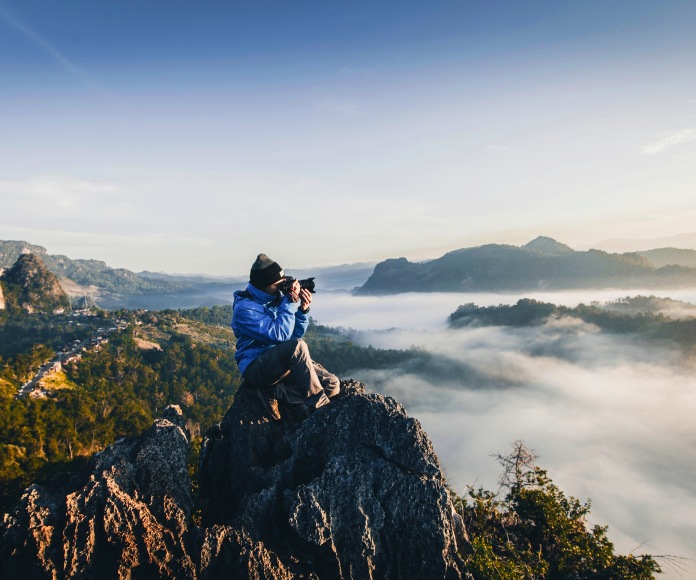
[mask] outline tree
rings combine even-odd
[[[651,555],[615,555],[613,544],[607,539],[607,526],[588,527],[586,518],[590,510],[590,502],[583,503],[572,497],[567,497],[549,478],[546,471],[536,466],[537,456],[521,441],[515,441],[510,455],[494,455],[504,469],[500,479],[501,490],[496,494],[482,489],[468,488],[468,500],[456,498],[455,504],[464,521],[468,534],[462,555],[475,579],[517,580],[522,579],[571,580],[648,580],[662,570]]]

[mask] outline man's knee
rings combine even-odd
[[[289,347],[292,351],[293,355],[297,358],[309,356],[309,349],[307,343],[301,338],[293,338],[288,341]]]
[[[324,390],[328,397],[333,397],[338,394],[339,394],[340,390],[340,381],[337,376],[332,375],[326,382],[324,386]]]

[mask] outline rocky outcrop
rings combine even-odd
[[[26,491],[14,512],[5,516],[0,528],[0,568],[8,578],[123,578],[138,577],[195,578],[196,568],[187,545],[190,514],[192,506],[189,475],[187,470],[188,440],[183,428],[183,418],[178,407],[169,407],[163,417],[139,437],[118,442],[96,456],[85,474],[53,490],[33,485]]]
[[[365,392],[361,383],[342,382],[343,392],[336,400],[308,416],[298,407],[281,405],[282,420],[274,423],[265,418],[256,395],[242,386],[224,419],[206,433],[200,459],[200,520],[191,518],[193,502],[187,468],[188,441],[180,411],[173,407],[140,437],[116,443],[94,459],[87,473],[56,490],[30,486],[13,514],[7,515],[0,528],[0,566],[14,577],[59,578],[249,578],[268,579],[311,578],[459,578],[467,576],[457,555],[457,536],[462,534],[433,448],[421,426],[393,399]]]
[[[402,406],[393,399],[375,394],[365,394],[362,384],[344,384],[344,395],[304,420],[288,407],[282,409],[284,420],[275,424],[258,420],[257,402],[243,388],[220,425],[207,433],[201,463],[201,492],[210,509],[205,510],[207,524],[229,525],[262,542],[294,576],[314,573],[320,578],[459,578],[462,574],[457,556],[453,511],[437,458],[428,438],[416,420],[407,416]]]
[[[28,313],[52,313],[59,309],[66,309],[70,307],[69,298],[62,288],[57,277],[47,269],[41,258],[34,254],[28,253],[21,255],[13,266],[5,271],[0,278],[8,290],[6,299],[8,310],[21,311]]]

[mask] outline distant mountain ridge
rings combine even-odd
[[[584,288],[667,288],[696,286],[696,251],[671,248],[664,248],[625,254],[610,254],[599,250],[577,251],[549,237],[540,236],[521,247],[497,244],[455,250],[428,262],[413,263],[403,258],[387,260],[378,264],[359,263],[309,269],[291,269],[286,272],[298,278],[317,276],[317,290],[321,292],[354,289],[355,294],[389,294],[414,291],[429,292],[505,291]],[[108,309],[129,308],[163,309],[168,308],[187,308],[217,304],[230,304],[234,290],[245,287],[247,276],[176,275],[152,272],[137,273],[121,268],[112,268],[102,261],[81,259],[74,260],[62,255],[50,255],[45,248],[22,241],[0,241],[0,272],[11,267],[21,255],[28,253],[38,256],[58,279],[68,294]],[[0,306],[9,300],[0,288]]]
[[[650,261],[649,262],[657,268],[669,265],[675,265],[684,266],[692,268],[696,268],[696,250],[688,249],[670,248],[661,248],[636,252]]]
[[[248,282],[248,276],[219,276],[171,274],[147,271],[137,273],[121,268],[111,268],[104,261],[84,259],[72,259],[62,255],[50,255],[46,248],[23,241],[0,241],[0,272],[4,269],[11,267],[22,254],[30,253],[40,257],[50,271],[57,276],[67,293],[90,304],[96,304],[106,309],[141,308],[158,310],[169,308],[188,308],[218,304],[231,304],[234,291],[245,287]],[[374,263],[357,263],[306,269],[286,269],[287,273],[297,278],[316,277],[318,292],[349,290],[363,284],[372,272]],[[0,293],[0,304],[4,299]]]
[[[491,244],[452,251],[437,259],[422,263],[413,263],[404,258],[390,259],[377,264],[372,275],[364,285],[356,290],[356,294],[388,294],[408,292],[443,292],[553,290],[592,288],[657,288],[696,287],[696,269],[679,265],[656,267],[644,256],[637,253],[611,254],[598,250],[576,251],[550,238],[540,237],[523,246]]]
[[[647,239],[643,238],[626,239],[622,238],[606,239],[593,244],[593,247],[612,253],[620,253],[628,251],[647,251],[656,248],[682,248],[696,250],[696,232],[687,232],[663,237]]]
[[[82,286],[94,285],[108,292],[128,293],[167,292],[182,290],[182,285],[169,281],[147,279],[123,268],[111,268],[102,261],[87,259],[72,259],[62,255],[50,255],[44,247],[35,245],[22,241],[0,241],[0,269],[8,268],[16,262],[20,255],[28,252],[39,256],[49,270],[60,278],[66,278]]]

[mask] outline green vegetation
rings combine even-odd
[[[220,421],[233,399],[241,381],[233,356],[235,340],[229,326],[230,306],[176,311],[149,312],[145,311],[95,312],[77,317],[24,315],[0,325],[0,442],[0,513],[13,508],[24,488],[32,482],[43,483],[62,481],[83,469],[90,456],[121,437],[141,433],[170,403],[182,406],[192,438],[189,469],[195,493],[198,481],[197,466],[202,434],[208,426]],[[519,443],[510,457],[497,457],[506,468],[501,481],[504,497],[482,489],[469,488],[465,499],[453,496],[468,533],[468,541],[461,545],[461,554],[475,579],[649,579],[660,570],[652,556],[616,555],[603,526],[588,527],[585,521],[590,506],[563,494],[543,470],[533,464],[534,457]],[[393,368],[405,364],[436,377],[442,373],[437,358],[417,350],[401,351],[354,346],[341,331],[311,322],[307,337],[314,358],[339,375],[356,368]],[[14,398],[18,386],[63,345],[92,335],[107,326],[120,328],[105,342],[84,352],[81,360],[65,365],[64,377],[56,381],[63,386],[42,399]],[[489,321],[514,320],[519,324],[535,323],[559,312],[554,306],[528,301],[514,307],[479,309],[467,305],[458,310],[458,319],[473,323],[472,315],[482,311]],[[454,369],[460,377],[468,370]],[[603,311],[603,315],[625,316]]]
[[[99,311],[79,316],[20,315],[0,325],[0,511],[6,511],[15,504],[22,490],[31,482],[45,482],[55,477],[64,477],[82,466],[86,458],[122,437],[136,434],[148,427],[168,404],[181,405],[193,437],[192,450],[200,448],[200,434],[225,415],[241,382],[234,358],[234,337],[229,325],[231,308],[215,306],[184,311],[121,311],[110,313]],[[314,358],[339,375],[353,368],[385,368],[414,357],[412,352],[360,347],[352,344],[336,330],[311,323],[307,336]],[[69,363],[54,381],[45,381],[48,387],[59,383],[63,388],[49,390],[47,399],[15,398],[19,386],[66,345],[95,336],[102,327],[121,327],[100,347],[90,347],[80,361]]]
[[[65,315],[38,315],[9,317],[3,321],[0,317],[0,357],[7,359],[16,355],[28,352],[35,344],[42,344],[54,350],[58,350],[67,344],[75,340],[81,340],[93,334],[98,327],[105,325],[108,321],[107,315],[102,311],[95,311],[90,316],[73,317]]]
[[[574,308],[559,306],[530,299],[521,299],[514,305],[503,305],[487,307],[479,307],[472,303],[460,306],[449,317],[450,326],[456,328],[471,326],[510,326],[519,327],[543,324],[552,317],[573,317],[594,325],[607,332],[625,334],[635,334],[646,340],[670,340],[686,347],[696,344],[696,318],[680,319],[671,318],[660,312],[634,312],[638,304],[655,307],[667,305],[673,309],[675,301],[641,297],[634,299],[626,299],[603,306],[582,304]]]
[[[231,325],[232,311],[232,305],[215,305],[211,307],[200,307],[191,309],[181,310],[180,313],[185,318],[202,322],[206,324],[227,327]],[[164,311],[170,313],[174,311]]]
[[[0,325],[0,332],[6,336],[23,336],[25,343],[32,329],[43,338],[54,332],[49,342],[53,348],[37,343],[0,362],[0,375],[5,381],[0,403],[0,482],[2,486],[0,510],[6,511],[15,504],[22,489],[33,481],[41,482],[78,468],[87,457],[122,437],[137,434],[149,426],[168,404],[182,405],[192,435],[199,436],[201,431],[219,420],[230,405],[241,380],[232,354],[232,343],[220,337],[207,336],[207,342],[191,338],[200,329],[182,324],[180,318],[144,312],[120,312],[112,315],[123,322],[121,332],[111,336],[107,343],[83,353],[82,360],[65,365],[65,383],[74,387],[51,391],[44,399],[14,398],[19,384],[33,374],[37,367],[52,356],[56,347],[73,341],[74,328],[50,319],[30,317],[15,321],[11,327]],[[95,332],[95,325],[82,325],[79,332]],[[95,323],[105,321],[100,317],[94,317]]]
[[[469,488],[465,499],[454,496],[456,510],[463,518],[468,537],[461,554],[476,580],[569,580],[645,580],[653,578],[661,571],[655,559],[648,555],[617,555],[606,534],[607,526],[588,527],[586,520],[591,505],[565,495],[549,478],[546,471],[535,465],[537,457],[518,440],[509,456],[496,456],[504,469],[500,482],[503,496],[481,489]]]

